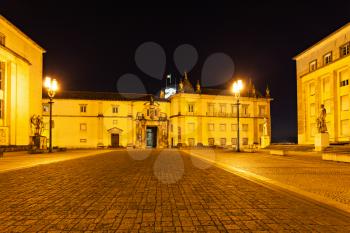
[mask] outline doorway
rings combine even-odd
[[[119,134],[111,134],[111,146],[112,148],[116,148],[119,147]]]
[[[147,127],[146,132],[146,146],[149,147],[156,148],[157,146],[157,127]]]

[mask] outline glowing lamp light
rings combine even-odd
[[[46,77],[44,83],[44,87],[47,89],[49,97],[52,98],[53,98],[56,92],[59,88],[58,87],[58,83],[56,79],[51,79],[50,77]]]
[[[232,88],[232,92],[235,94],[239,94],[240,92],[243,88],[243,84],[242,80],[237,80],[237,81],[233,83]]]
[[[52,127],[53,123],[52,118],[52,111],[53,99],[55,95],[57,90],[59,89],[58,87],[58,83],[56,79],[51,79],[50,77],[46,77],[44,81],[44,87],[47,89],[48,95],[50,99],[49,103],[50,107],[50,111],[49,128],[49,152],[52,153]]]

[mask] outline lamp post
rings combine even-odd
[[[240,152],[240,142],[239,138],[240,138],[239,132],[240,128],[239,123],[239,108],[240,102],[239,104],[240,93],[243,88],[243,84],[242,80],[238,80],[234,82],[232,88],[232,92],[234,93],[237,103],[236,101],[237,109],[237,144],[236,151],[239,152]]]
[[[44,83],[44,87],[47,89],[49,98],[50,99],[49,104],[50,111],[49,120],[49,153],[52,153],[52,109],[53,99],[58,89],[58,85],[56,79],[51,79],[50,77],[46,77]]]

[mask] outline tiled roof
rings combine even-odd
[[[54,98],[57,99],[75,99],[96,100],[111,100],[128,101],[132,100],[149,101],[152,95],[155,101],[167,101],[151,94],[147,94],[127,93],[107,92],[103,92],[81,91],[61,91],[57,93],[56,94]],[[48,98],[47,92],[43,89],[43,98]]]
[[[201,94],[214,95],[222,95],[233,96],[233,93],[229,90],[215,89],[205,88],[201,88]],[[254,97],[254,95],[251,92],[245,91],[244,90],[241,94],[242,97]],[[264,98],[264,97],[260,92],[256,91],[256,95],[255,97],[259,98]]]

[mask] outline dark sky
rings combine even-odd
[[[280,1],[280,3],[256,3],[247,1],[243,3],[223,4],[219,1],[201,1],[193,5],[176,1],[167,1],[168,7],[160,7],[155,4],[151,6],[138,6],[136,0],[133,7],[118,6],[102,1],[90,3],[86,1],[36,1],[0,0],[0,13],[47,50],[44,59],[44,75],[51,75],[58,79],[63,89],[72,90],[117,91],[116,82],[124,73],[132,73],[140,77],[148,92],[156,93],[163,84],[158,80],[148,76],[138,69],[135,63],[135,52],[139,45],[148,41],[156,42],[164,48],[167,56],[166,73],[171,73],[175,76],[180,76],[173,62],[173,52],[180,44],[190,44],[197,49],[199,57],[198,62],[188,76],[193,83],[201,77],[201,69],[206,58],[213,53],[222,52],[232,57],[235,67],[234,77],[250,77],[262,93],[268,83],[273,99],[272,106],[272,132],[274,141],[285,141],[296,137],[297,133],[296,87],[295,66],[292,57],[350,21],[350,1],[328,1],[326,5],[320,2],[296,3],[292,1]]]

